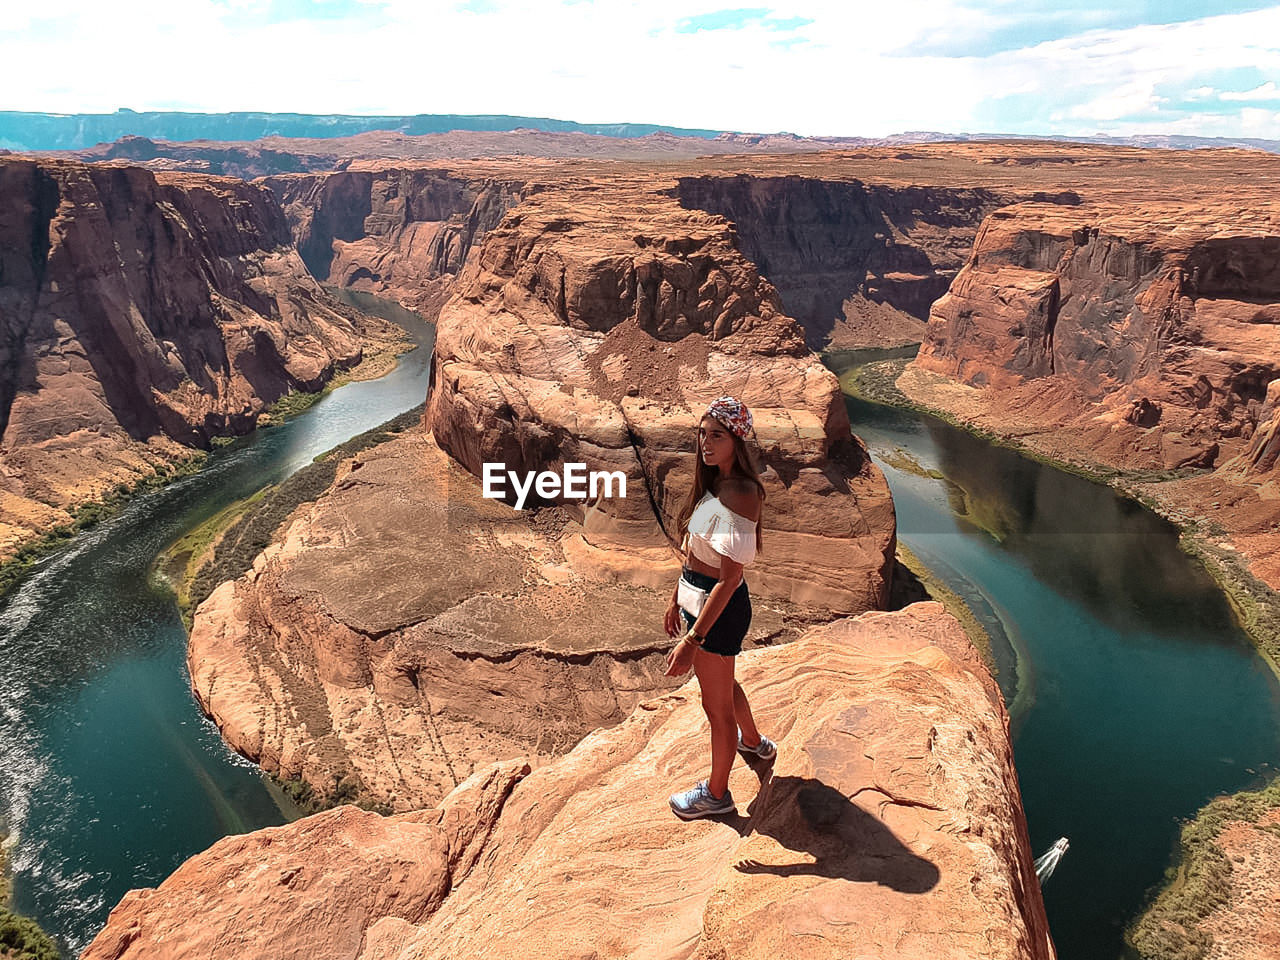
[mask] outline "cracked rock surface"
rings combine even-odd
[[[534,763],[564,752],[594,728],[619,722],[639,700],[678,682],[663,676],[669,641],[661,623],[671,587],[662,590],[580,577],[567,562],[562,547],[579,525],[556,508],[525,514],[483,497],[476,481],[418,429],[373,448],[347,464],[322,500],[302,506],[245,577],[222,584],[198,610],[189,646],[189,665],[196,697],[232,747],[283,778],[304,778],[321,794],[331,793],[340,779],[355,782],[362,796],[404,811],[434,803],[478,767],[505,757],[529,757]],[[755,600],[749,644],[789,639],[806,618],[793,604]]]

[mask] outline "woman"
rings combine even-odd
[[[761,545],[759,523],[765,492],[745,439],[752,430],[752,415],[744,404],[727,395],[712,402],[698,427],[694,485],[678,519],[687,552],[682,576],[666,612],[664,626],[669,636],[683,635],[668,657],[667,676],[682,676],[692,666],[700,683],[702,704],[711,726],[711,773],[709,779],[669,799],[673,812],[685,820],[731,812],[736,807],[727,785],[736,749],[765,761],[776,755],[776,745],[757,730],[745,693],[734,678],[734,665],[751,620],[751,604],[742,572]]]

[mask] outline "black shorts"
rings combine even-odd
[[[702,648],[708,652],[734,657],[739,654],[751,621],[752,611],[747,585],[743,579],[732,595],[728,603],[711,626]],[[693,571],[687,566],[682,569],[683,577],[695,586],[710,591],[719,580],[715,577]],[[681,611],[687,627],[692,627],[697,619],[681,607]]]

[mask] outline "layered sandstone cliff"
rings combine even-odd
[[[627,497],[563,502],[581,524],[581,534],[565,545],[572,564],[582,574],[657,586],[674,576],[675,517],[689,487],[695,426],[709,401],[722,393],[737,396],[752,409],[765,468],[764,551],[753,567],[753,592],[846,614],[885,606],[894,539],[893,509],[887,485],[851,429],[837,381],[806,348],[799,325],[782,311],[775,290],[739,249],[733,227],[721,217],[687,209],[643,183],[616,182],[533,192],[494,229],[468,261],[439,319],[426,422],[440,446],[477,477],[489,461],[521,474],[580,461],[590,470],[619,471],[627,477]]]
[[[1122,471],[1184,471],[1140,487],[1172,515],[1185,521],[1207,520],[1234,539],[1264,581],[1280,587],[1280,568],[1274,561],[1280,506],[1270,492],[1275,485],[1275,403],[1280,376],[1280,211],[1242,210],[1235,196],[1210,204],[1201,196],[1172,200],[1138,196],[1083,203],[1075,207],[1021,204],[996,212],[984,224],[969,262],[933,309],[928,334],[919,356],[898,382],[908,396],[1067,462]],[[1187,467],[1213,472],[1185,475]]]
[[[1053,954],[1023,821],[1004,708],[994,685],[958,626],[937,604],[920,604],[896,614],[873,614],[816,628],[796,642],[743,655],[740,674],[761,724],[781,745],[773,764],[737,765],[729,782],[738,804],[737,815],[683,824],[667,810],[666,796],[704,774],[708,738],[695,683],[639,705],[621,725],[592,734],[565,757],[531,771],[519,758],[480,770],[434,809],[382,818],[347,807],[219,843],[188,861],[157,889],[128,893],[81,959],[263,956],[392,960],[463,956],[770,957],[789,954],[803,941],[805,956],[1048,960]]]
[[[1256,431],[1269,384],[1280,373],[1280,230],[1264,222],[1241,222],[1230,209],[1197,213],[1176,202],[1125,208],[1113,202],[1072,207],[1021,204],[994,213],[983,226],[968,264],[933,309],[928,336],[914,366],[987,391],[1004,409],[1031,406],[1021,415],[1028,427],[1055,434],[1060,444],[1088,451],[1091,460],[1126,468],[1167,468],[1214,465],[1224,453],[1241,452]],[[1055,393],[1055,411],[1028,401]]]
[[[178,169],[249,178],[286,173],[339,170],[357,159],[442,160],[493,158],[575,158],[649,161],[699,157],[712,154],[811,152],[865,145],[864,138],[804,138],[791,135],[760,135],[722,134],[713,138],[675,135],[661,131],[633,137],[520,128],[502,131],[462,130],[428,134],[406,134],[393,129],[374,130],[343,137],[266,136],[249,142],[196,139],[173,141],[142,136],[123,136],[115,141],[68,153],[75,158],[89,162],[122,158],[158,169]]]
[[[244,579],[223,584],[197,611],[189,647],[189,665],[195,693],[230,745],[281,778],[302,778],[322,797],[350,790],[401,811],[432,805],[477,768],[503,757],[543,759],[565,752],[593,728],[619,723],[639,700],[672,685],[663,675],[669,641],[661,629],[666,597],[653,590],[587,581],[566,564],[561,542],[576,526],[562,510],[543,510],[535,516],[482,497],[475,479],[447,457],[423,431],[410,431],[355,458],[320,501],[303,506]],[[752,636],[767,638],[783,633],[781,614],[760,609]]]
[[[431,167],[374,163],[348,163],[344,171],[326,174],[268,177],[260,182],[279,198],[302,258],[316,278],[338,285],[391,298],[433,320],[450,293],[452,283],[474,243],[518,201],[524,182],[511,177],[492,177]]]
[[[338,367],[356,363],[368,338],[390,339],[391,329],[336,302],[318,287],[293,249],[286,222],[270,193],[243,182],[185,174],[154,174],[141,168],[7,158],[0,162],[0,388],[0,553],[32,533],[68,517],[63,508],[96,496],[182,454],[183,445],[207,446],[210,436],[247,432],[267,405],[291,389],[318,390]]]
[[[778,290],[786,311],[800,321],[812,349],[848,349],[890,347],[922,341],[931,304],[944,293],[967,258],[980,223],[992,211],[1022,198],[1012,190],[894,185],[796,175],[782,177],[741,174],[734,176],[684,176],[679,181],[678,194],[683,205],[721,214],[735,223],[743,251]]]

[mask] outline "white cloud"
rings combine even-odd
[[[1008,24],[1017,6],[982,15],[963,9],[961,0],[901,0],[890,5],[837,2],[726,3],[721,0],[621,0],[591,3],[556,0],[494,0],[492,13],[462,9],[462,1],[363,0],[363,17],[265,23],[269,0],[137,0],[126,15],[99,0],[45,0],[0,23],[0,109],[82,112],[133,109],[263,110],[326,113],[503,113],[602,122],[653,122],[682,126],[824,134],[879,135],[911,129],[1064,133],[1178,131],[1280,137],[1274,111],[1212,113],[1205,76],[1244,64],[1280,78],[1280,8],[1178,24],[1089,33],[981,58],[910,55],[952,32],[979,35],[993,23]],[[757,20],[734,30],[675,31],[681,19],[736,6],[769,8],[771,20],[813,19],[791,31],[773,30]],[[1272,100],[1277,88],[1270,81],[1245,94],[1222,95],[1221,99]],[[1182,110],[1170,100],[1169,84],[1187,89]]]
[[[1207,109],[1193,116],[1204,128],[1195,128],[1182,104],[1202,101],[1217,91],[1195,83],[1199,77],[1246,67],[1280,76],[1280,7],[1251,13],[1216,16],[1177,24],[1141,26],[1118,31],[1097,31],[989,57],[977,65],[987,97],[998,98],[1002,89],[1013,89],[1033,76],[1047,106],[1064,108],[1054,122],[1040,127],[1040,132],[1075,134],[1093,132],[1090,123],[1103,132],[1119,135],[1167,131],[1210,136],[1228,136],[1243,131],[1241,113],[1223,110],[1215,114]],[[1163,90],[1189,90],[1191,95],[1174,104]],[[1023,126],[1014,132],[1034,132],[1023,117]],[[1264,135],[1280,139],[1280,126]],[[1253,136],[1262,135],[1252,121]]]
[[[1274,81],[1269,81],[1247,92],[1225,92],[1220,95],[1220,100],[1229,101],[1274,100],[1280,98],[1280,91]]]

